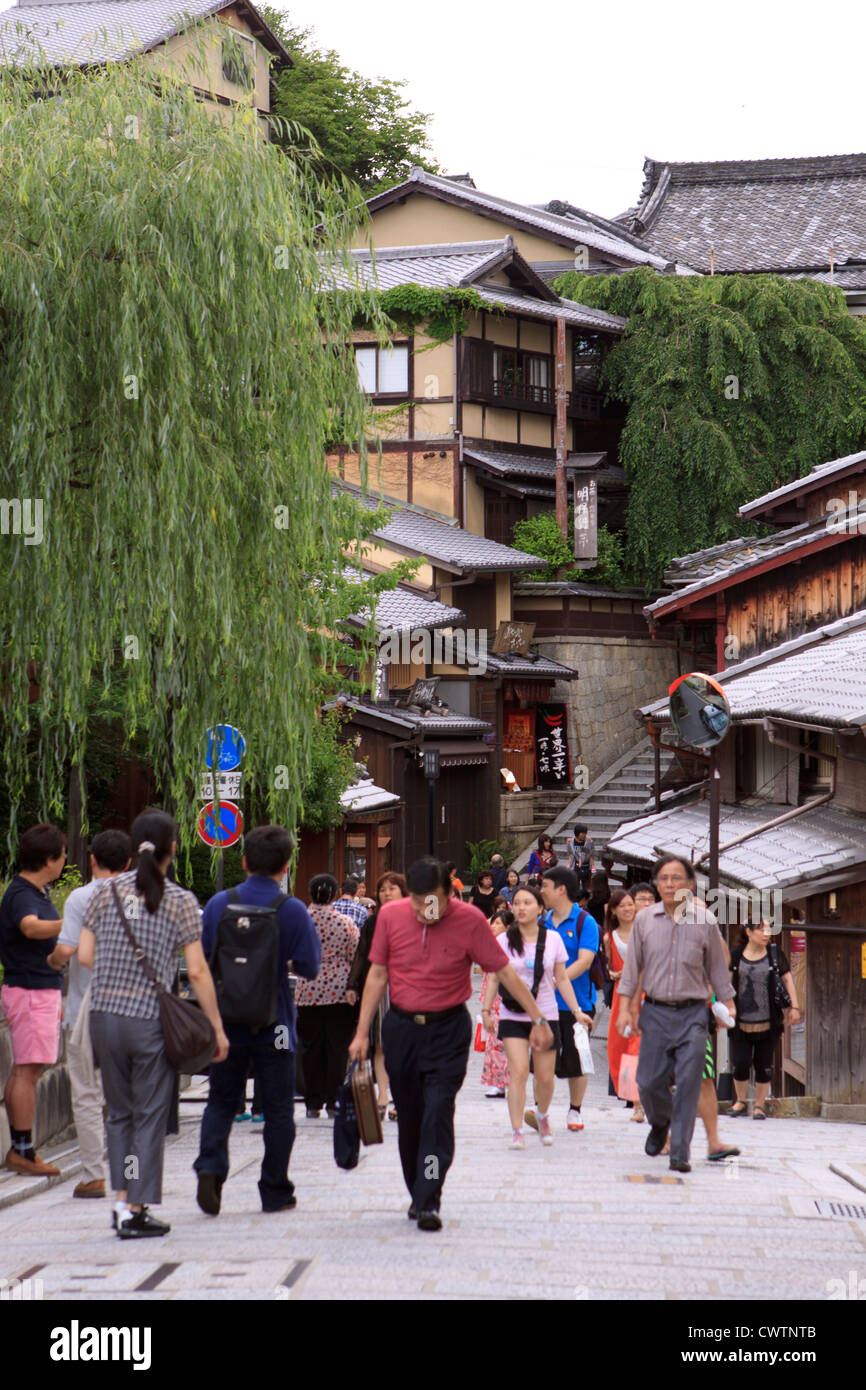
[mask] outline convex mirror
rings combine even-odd
[[[677,678],[669,688],[669,701],[672,724],[680,737],[691,746],[704,749],[715,746],[723,740],[729,730],[731,719],[729,702],[722,686],[710,676],[700,673],[690,673]]]

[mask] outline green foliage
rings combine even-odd
[[[339,824],[343,815],[340,797],[356,778],[357,772],[351,745],[340,741],[340,730],[343,719],[337,711],[323,713],[315,726],[310,770],[303,792],[301,816],[301,826],[310,831],[320,831]]]
[[[554,282],[561,294],[630,318],[625,334],[606,356],[601,380],[609,396],[629,406],[619,450],[630,484],[624,554],[635,581],[648,588],[656,586],[669,559],[756,530],[736,515],[740,504],[807,473],[814,465],[861,448],[866,434],[866,324],[848,313],[841,292],[824,284],[766,276],[665,277],[642,267],[621,276],[586,277],[571,271]]]
[[[64,870],[60,878],[55,884],[50,886],[50,896],[59,916],[62,917],[67,898],[73,890],[82,886],[84,881],[77,865],[69,865]]]
[[[605,587],[623,589],[632,583],[624,561],[624,548],[622,538],[603,525],[598,528],[598,563],[593,569],[582,569],[575,564],[572,542],[573,508],[569,507],[568,540],[562,536],[553,513],[548,512],[520,520],[514,526],[514,546],[519,549],[548,560],[545,570],[534,572],[527,576],[531,580],[551,581],[556,580],[598,584]]]
[[[0,784],[9,798],[9,838],[30,779],[38,817],[61,817],[69,765],[86,765],[101,701],[153,765],[160,797],[175,806],[187,844],[192,840],[205,728],[231,719],[247,739],[245,782],[274,821],[296,827],[311,763],[323,672],[334,680],[346,646],[331,636],[377,586],[351,585],[340,576],[345,550],[361,546],[375,518],[347,494],[336,497],[322,456],[334,415],[343,420],[351,438],[364,438],[369,416],[348,345],[359,306],[375,319],[379,311],[360,290],[316,302],[322,257],[351,266],[346,244],[355,231],[357,194],[336,177],[324,185],[310,158],[269,145],[252,108],[237,107],[216,122],[186,82],[162,76],[157,92],[149,68],[136,62],[65,73],[62,100],[33,100],[44,77],[32,69],[0,69],[0,222],[4,229],[0,314],[0,418],[5,422],[2,493],[43,503],[44,541],[30,546],[23,535],[4,536],[0,552],[2,683]],[[38,672],[40,701],[29,701],[31,662]]]
[[[193,892],[201,904],[205,904],[217,892],[217,858],[205,844],[198,840],[187,845],[180,846],[174,867],[176,879],[179,885]],[[239,844],[223,851],[223,885],[226,890],[245,881],[246,875],[242,865],[242,848]]]
[[[401,93],[406,82],[389,79],[372,80],[344,66],[335,50],[316,50],[311,41],[312,30],[293,26],[281,12],[264,5],[259,11],[290,52],[295,66],[278,77],[274,114],[308,131],[324,158],[324,168],[334,169],[358,184],[367,198],[405,179],[413,165],[435,172],[438,167],[428,151],[428,127],[432,116],[412,110]]]
[[[424,323],[424,333],[436,342],[443,342],[467,329],[472,314],[482,310],[495,311],[495,307],[488,303],[472,287],[452,288],[422,286],[407,282],[384,291],[376,290],[370,292],[369,301],[375,308],[371,314],[369,306],[362,303],[356,312],[355,327],[372,327],[375,319],[375,311],[386,316],[386,323],[391,332],[399,330],[409,332]]]
[[[511,863],[517,853],[517,841],[512,837],[508,836],[497,839],[483,839],[476,842],[467,841],[466,845],[469,852],[468,876],[471,881],[476,882],[481,871],[490,869],[490,862],[493,855],[498,853],[502,855],[506,865]]]

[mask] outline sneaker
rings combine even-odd
[[[543,1146],[553,1145],[554,1139],[551,1129],[549,1117],[547,1116],[538,1119],[538,1131],[540,1135]]]
[[[234,1123],[238,1123],[250,1120],[250,1116],[248,1112],[244,1111],[239,1113],[234,1116]]]
[[[168,1223],[162,1222],[151,1216],[146,1206],[142,1206],[141,1211],[124,1213],[118,1216],[117,1223],[117,1234],[120,1239],[130,1239],[165,1236],[169,1233],[171,1228]]]
[[[531,1128],[537,1131],[539,1127],[537,1117],[535,1111],[531,1109],[527,1109],[524,1114],[524,1122]]]
[[[526,1146],[524,1134],[521,1130],[514,1130],[512,1138],[509,1145],[509,1149],[524,1150]]]
[[[431,1210],[422,1210],[418,1215],[417,1221],[418,1229],[426,1231],[439,1231],[442,1227],[442,1221],[438,1212]]]
[[[262,1113],[256,1113],[251,1115],[251,1120],[253,1124],[263,1124],[265,1119],[264,1114]]]
[[[569,1109],[567,1117],[567,1127],[570,1132],[581,1131],[585,1128],[580,1109],[572,1106]]]
[[[485,1094],[485,1098],[505,1098],[506,1093],[504,1089],[496,1088],[486,1090]]]

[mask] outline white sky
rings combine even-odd
[[[271,0],[297,24],[314,29],[318,47],[336,49],[346,64],[368,76],[409,80],[405,93],[415,108],[433,113],[431,146],[446,173],[470,172],[480,189],[531,203],[561,198],[610,217],[637,201],[645,155],[662,160],[728,159],[860,152],[866,150],[866,112],[860,68],[866,24],[866,7],[854,0],[838,0],[823,6],[795,0],[599,0],[594,4],[555,0],[535,5],[529,0],[435,0]]]

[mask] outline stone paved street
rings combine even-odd
[[[479,1082],[481,1058],[474,1054],[457,1109],[457,1156],[445,1189],[443,1232],[421,1233],[409,1222],[397,1155],[396,1126],[387,1122],[384,1147],[365,1151],[355,1171],[343,1173],[333,1164],[330,1122],[299,1119],[292,1169],[300,1203],[295,1211],[265,1217],[258,1211],[256,1183],[262,1138],[248,1123],[235,1127],[232,1140],[233,1167],[218,1220],[203,1215],[195,1205],[193,1172],[201,1105],[184,1099],[180,1138],[168,1142],[163,1209],[173,1231],[165,1240],[122,1244],[109,1232],[110,1203],[73,1201],[71,1180],[0,1210],[0,1276],[42,1278],[45,1299],[407,1299],[592,1298],[740,1300],[765,1299],[827,1301],[829,1280],[866,1280],[866,1219],[809,1216],[819,1198],[866,1209],[866,1195],[829,1170],[830,1163],[862,1164],[866,1142],[864,1127],[800,1119],[722,1121],[723,1139],[740,1144],[743,1158],[729,1170],[706,1162],[703,1129],[698,1122],[691,1174],[674,1183],[664,1158],[649,1160],[642,1151],[648,1127],[633,1124],[621,1103],[606,1097],[605,1042],[598,1038],[593,1044],[598,1074],[591,1082],[583,1134],[565,1131],[565,1083],[558,1082],[553,1114],[557,1142],[546,1151],[529,1132],[526,1152],[510,1152],[505,1102],[485,1099]]]

